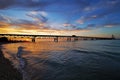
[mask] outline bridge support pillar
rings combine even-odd
[[[74,37],[74,41],[78,41],[78,37]]]
[[[35,42],[35,37],[33,37],[32,40],[32,42]]]
[[[96,40],[96,38],[91,38],[91,40]]]
[[[71,37],[67,37],[67,41],[71,41]]]
[[[58,42],[58,37],[55,37],[54,40],[54,42]]]

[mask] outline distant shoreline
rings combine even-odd
[[[22,74],[16,69],[15,69],[9,60],[5,58],[3,53],[2,52],[1,47],[2,49],[1,45],[3,44],[7,44],[8,42],[7,43],[3,42],[5,43],[0,43],[0,80],[22,80]]]

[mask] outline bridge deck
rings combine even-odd
[[[0,34],[0,36],[22,36],[27,37],[25,36],[30,37],[71,37],[84,38],[89,38],[102,39],[110,39],[112,38],[106,37],[97,37],[85,36],[77,36],[73,35],[71,36],[59,35],[35,35],[23,34]]]

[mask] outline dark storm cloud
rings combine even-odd
[[[82,22],[84,22],[97,19],[104,18],[107,16],[111,15],[109,14],[120,13],[120,4],[119,6],[120,2],[119,0],[108,0],[104,1],[100,0],[102,1],[97,4],[98,5],[92,6],[88,6],[87,9],[85,8],[87,10],[91,12],[87,15],[83,15],[80,19],[79,21]]]
[[[57,11],[55,12],[59,11],[57,12],[61,11],[65,11],[67,10],[68,12],[74,12],[78,13],[76,12],[81,12],[81,13],[85,11],[83,10],[89,10],[96,9],[96,7],[104,7],[102,8],[110,7],[110,9],[112,10],[116,10],[116,8],[113,9],[112,7],[111,9],[111,6],[117,7],[117,8],[120,7],[119,5],[120,1],[118,0],[99,0],[94,4],[91,3],[95,0],[92,1],[88,0],[0,0],[0,9],[14,8],[18,8],[27,9],[25,8],[32,10],[30,9],[39,10],[45,9],[47,11]],[[49,8],[50,6],[59,7],[59,9],[56,9],[52,8],[54,9],[50,8],[52,9]],[[67,8],[67,6],[69,7],[71,6],[75,8],[70,8],[73,10],[71,11],[71,10]],[[65,8],[60,8],[60,7],[64,7]]]
[[[32,9],[40,10],[44,8],[45,9],[46,7],[46,10],[51,11],[59,11],[59,8],[58,10],[56,9],[57,10],[48,9],[49,7],[47,6],[53,6],[57,7],[58,6],[62,6],[60,7],[65,6],[65,7],[68,6],[77,6],[79,10],[80,9],[85,7],[90,4],[89,3],[88,1],[80,0],[68,0],[70,1],[66,0],[0,0],[0,9],[14,8],[18,8],[27,9],[25,8],[29,9],[34,8]]]
[[[18,7],[19,7],[23,8],[21,7],[26,8],[37,7],[41,6],[40,7],[48,6],[47,5],[51,3],[50,1],[50,3],[46,1],[36,0],[0,0],[0,9],[4,9]]]
[[[4,9],[10,7],[10,6],[15,4],[15,0],[0,0],[0,9]]]

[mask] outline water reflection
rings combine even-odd
[[[19,46],[18,48],[17,57],[20,58],[21,58],[21,57],[23,50],[25,47]]]
[[[22,50],[26,48],[25,47],[19,46],[18,49],[17,56],[19,63],[19,69],[23,76],[23,80],[31,80],[26,70],[25,69],[27,65],[27,60],[26,59],[22,57],[22,53],[24,52],[25,53],[29,52],[27,51]]]
[[[25,80],[69,80],[119,80],[120,78],[119,76],[120,72],[120,49],[119,51],[120,46],[118,45],[120,42],[113,41],[82,41],[78,42],[49,42],[29,43],[21,43],[7,44],[3,45],[4,49],[3,51],[8,53],[8,55],[12,57],[16,54],[17,60],[13,58],[12,62],[14,63],[15,67],[18,59],[19,66],[21,66],[21,70],[25,76],[24,77]],[[115,46],[106,46],[108,45],[113,45]],[[10,60],[12,59],[8,57]]]

